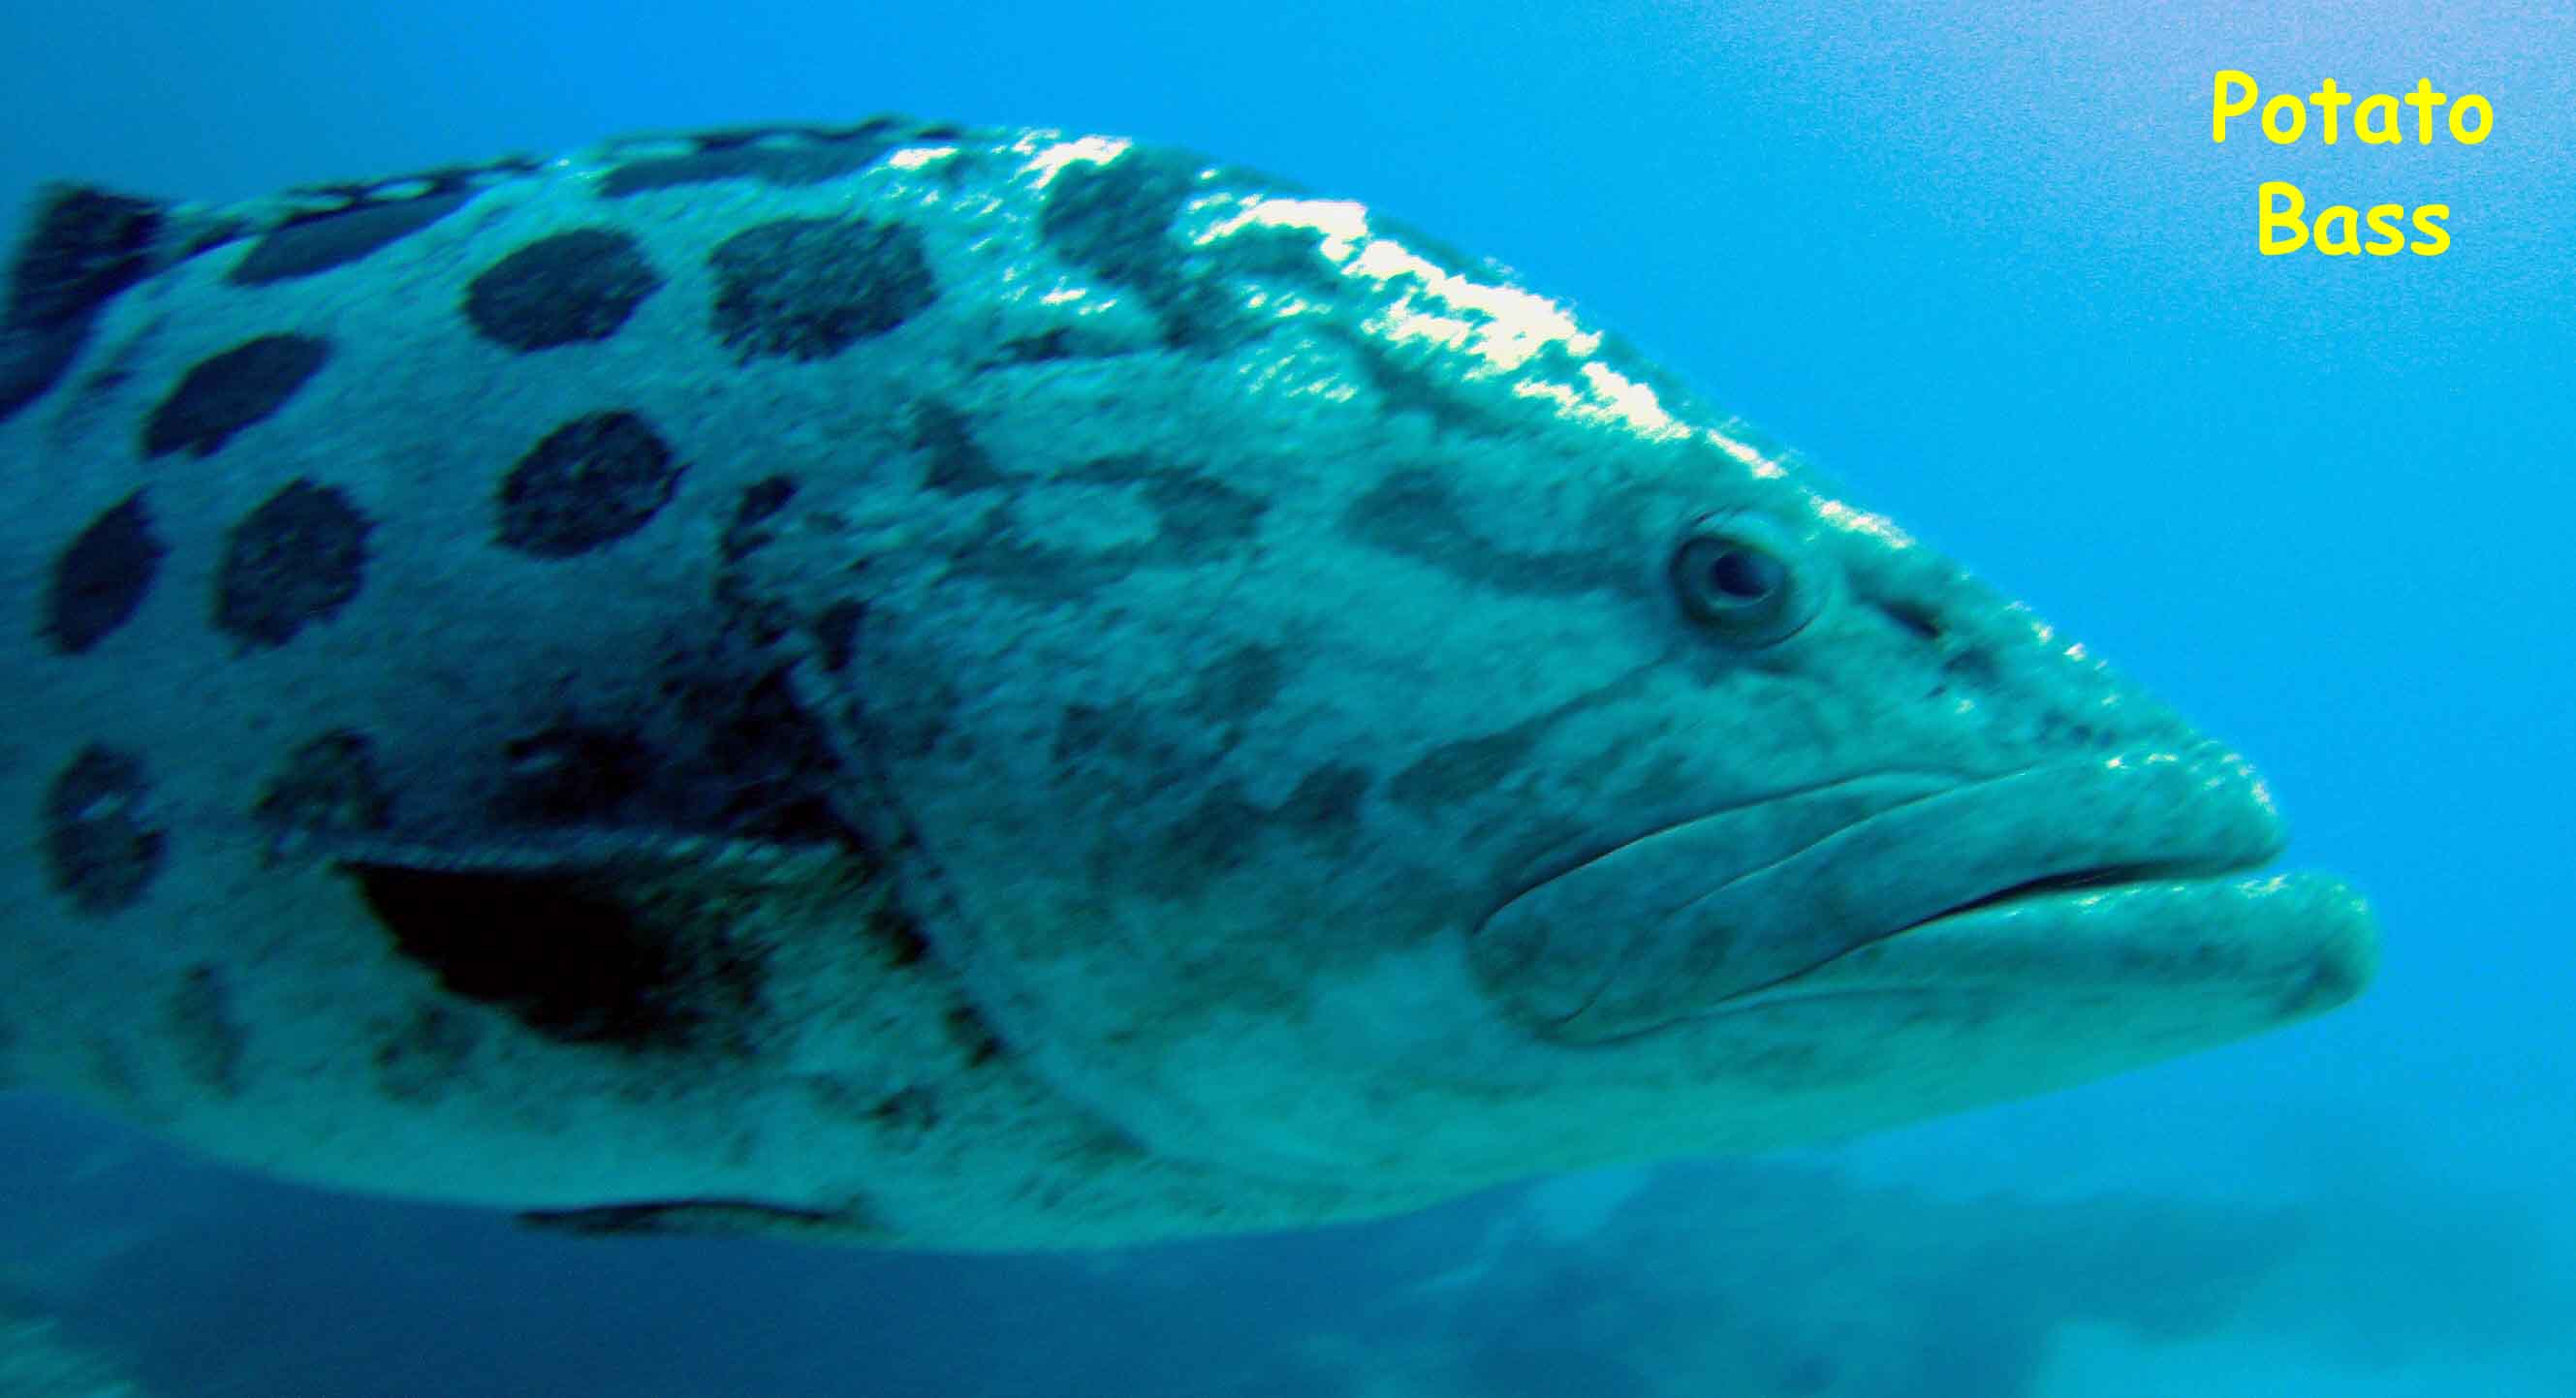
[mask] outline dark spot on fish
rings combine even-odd
[[[139,490],[95,518],[59,555],[53,569],[45,604],[44,635],[64,654],[83,653],[131,618],[150,589],[167,548],[154,532]]]
[[[1040,238],[1066,260],[1106,278],[1141,289],[1170,288],[1178,282],[1177,252],[1168,237],[1173,220],[1198,186],[1199,162],[1176,152],[1136,148],[1109,162],[1069,162],[1053,176],[1040,221]]]
[[[907,138],[899,123],[878,120],[847,128],[773,128],[756,131],[700,133],[693,152],[631,160],[608,172],[598,187],[603,198],[620,198],[648,191],[733,180],[752,180],[774,187],[790,188],[820,184],[866,169]]]
[[[1145,772],[1167,769],[1175,756],[1171,743],[1157,735],[1155,710],[1133,699],[1116,699],[1104,705],[1069,703],[1060,715],[1051,750],[1052,761],[1060,767],[1114,764]]]
[[[1232,780],[1224,780],[1160,833],[1149,848],[1141,851],[1132,877],[1148,892],[1168,898],[1190,898],[1202,893],[1209,882],[1245,865],[1270,813],[1248,799]]]
[[[861,340],[889,332],[937,301],[938,292],[920,233],[905,225],[854,219],[781,219],[747,229],[720,242],[708,259],[719,284],[712,316],[715,333],[745,361],[769,355],[807,361],[831,358]]]
[[[1983,646],[1963,646],[1946,656],[1941,667],[1944,680],[1980,689],[1991,688],[2000,680],[2000,673],[1994,655]]]
[[[923,480],[923,487],[953,496],[1004,484],[1005,479],[973,437],[965,418],[947,405],[932,399],[922,403],[915,415],[913,445],[927,456]]]
[[[549,433],[515,463],[498,490],[498,544],[541,559],[570,558],[638,533],[672,497],[682,472],[668,446],[636,413],[610,410],[577,417]]]
[[[662,283],[631,236],[613,229],[585,228],[552,235],[523,246],[478,275],[468,287],[462,308],[480,334],[505,347],[524,352],[610,338]]]
[[[843,600],[834,603],[817,616],[812,624],[819,660],[827,672],[838,674],[846,668],[854,656],[861,628],[867,609],[863,601]]]
[[[910,1085],[883,1097],[870,1110],[869,1115],[879,1126],[900,1137],[917,1138],[935,1130],[941,1121],[936,1095],[926,1088]]]
[[[1342,336],[1355,352],[1362,370],[1388,414],[1422,411],[1442,430],[1474,435],[1503,436],[1516,431],[1527,406],[1503,401],[1458,381],[1449,371],[1441,353],[1427,346],[1392,346],[1373,336]]]
[[[1133,479],[1140,483],[1144,498],[1159,518],[1156,546],[1177,561],[1196,561],[1251,540],[1265,502],[1212,476],[1180,469],[1151,466],[1136,458],[1122,458],[1078,470],[1075,475],[1110,481]]]
[[[430,1004],[421,1006],[403,1026],[380,1044],[373,1056],[377,1087],[386,1097],[403,1102],[424,1103],[443,1099],[459,1078],[482,1038],[480,1025],[468,1015],[443,1006]]]
[[[967,1005],[959,1005],[948,1011],[944,1020],[949,1037],[965,1054],[968,1067],[983,1067],[1000,1058],[1005,1053],[1005,1045],[1000,1037],[976,1009]]]
[[[1069,329],[1060,327],[1035,335],[1016,338],[1005,342],[1000,348],[1003,363],[1042,363],[1074,357]]]
[[[774,533],[762,525],[787,506],[798,488],[791,478],[775,474],[741,490],[733,516],[719,541],[718,566],[713,579],[713,598],[733,629],[760,648],[773,644],[792,627],[792,614],[782,602],[763,596],[747,582],[740,563],[775,539]]]
[[[1944,630],[1928,611],[1915,604],[1907,602],[1882,601],[1876,604],[1880,611],[1899,626],[1921,641],[1938,641]]]
[[[259,286],[313,275],[358,261],[383,248],[423,230],[462,208],[473,196],[473,191],[452,189],[414,197],[368,202],[303,215],[265,234],[232,268],[226,279],[237,286]]]
[[[503,820],[548,823],[607,822],[648,785],[661,761],[651,744],[632,731],[565,722],[505,742],[502,785],[493,800],[494,815]]]
[[[1628,585],[1632,569],[1629,558],[1619,549],[1512,550],[1482,536],[1470,525],[1447,486],[1429,470],[1395,471],[1350,504],[1341,521],[1342,530],[1363,544],[1431,566],[1469,585],[1520,595],[1567,595]]]
[[[465,871],[354,863],[344,866],[357,880],[365,902],[400,953],[432,972],[448,992],[504,1010],[534,1032],[558,1042],[639,1051],[730,1047],[727,1036],[756,1004],[762,966],[749,951],[731,944],[704,907],[639,896],[622,873]]]
[[[736,510],[719,544],[720,562],[727,564],[737,563],[773,540],[774,536],[760,526],[779,512],[792,500],[797,488],[793,478],[775,474],[744,488],[737,502]]]
[[[1311,834],[1326,835],[1350,831],[1356,826],[1360,803],[1372,782],[1368,772],[1350,765],[1328,763],[1307,773],[1273,814],[1273,819],[1287,828]]]
[[[1070,162],[1053,177],[1040,220],[1040,237],[1066,260],[1104,278],[1134,288],[1163,318],[1166,341],[1176,348],[1202,354],[1220,353],[1237,343],[1244,332],[1239,313],[1217,285],[1189,276],[1188,253],[1172,236],[1172,224],[1186,203],[1208,186],[1202,175],[1209,167],[1199,158],[1175,150],[1138,148],[1106,163]]]
[[[1064,471],[1058,479],[1132,488],[1157,519],[1154,538],[1088,549],[1060,547],[1032,539],[997,514],[978,538],[962,545],[950,560],[953,571],[986,579],[1000,590],[1028,601],[1061,601],[1079,597],[1142,567],[1191,565],[1217,558],[1254,540],[1264,501],[1206,474],[1135,454],[1092,460]]]
[[[1223,723],[1245,720],[1267,708],[1283,686],[1288,668],[1279,647],[1249,642],[1232,649],[1200,669],[1183,708],[1192,713]]]
[[[148,274],[165,215],[161,205],[88,188],[67,188],[47,195],[11,268],[7,317],[0,325],[0,423],[51,389],[78,355],[102,307]]]
[[[197,363],[153,410],[141,435],[144,455],[156,458],[184,449],[201,458],[213,454],[233,435],[272,416],[323,366],[332,351],[328,340],[294,333],[258,337]]]
[[[182,1072],[200,1087],[221,1097],[236,1097],[241,1090],[241,1065],[247,1049],[247,1034],[233,1012],[230,993],[216,967],[201,964],[188,971],[164,1002],[164,1018]]]
[[[249,648],[283,646],[309,624],[330,620],[361,591],[370,523],[338,489],[299,479],[280,489],[228,532],[216,582],[214,625]]]
[[[104,916],[133,906],[165,863],[167,836],[151,811],[151,788],[140,758],[124,750],[93,744],[84,747],[57,775],[50,786],[42,819],[48,883],[84,914]]]
[[[1124,544],[1097,551],[1062,548],[1036,542],[997,517],[989,521],[981,535],[961,545],[949,560],[952,573],[984,579],[1004,594],[1026,602],[1062,602],[1080,598],[1127,575],[1140,560],[1140,548]]]
[[[164,208],[154,202],[76,186],[53,191],[36,214],[31,229],[12,268],[7,324],[11,329],[59,326],[83,320],[150,272],[152,248],[163,227]]]
[[[840,760],[820,722],[797,699],[786,668],[781,665],[735,693],[709,731],[705,758],[722,777],[727,796],[717,813],[722,827],[733,832],[792,843],[856,843],[850,830],[831,805],[826,786],[841,770]]]
[[[1391,778],[1387,794],[1397,803],[1425,815],[1495,789],[1524,767],[1554,715],[1543,715],[1494,733],[1435,746]]]
[[[890,968],[901,969],[917,965],[927,956],[929,948],[928,939],[912,916],[898,905],[890,903],[869,915],[864,924],[864,931],[886,951],[886,963]]]
[[[390,824],[392,803],[376,764],[372,741],[352,729],[334,729],[297,746],[268,781],[252,815],[257,822],[276,831],[348,834],[383,830]]]

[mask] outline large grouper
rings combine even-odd
[[[2283,828],[2256,772],[2061,635],[1506,272],[1361,207],[1191,154],[1104,137],[883,120],[645,138],[210,208],[69,185],[45,190],[13,261],[0,359],[0,682],[0,1083],[64,1092],[219,1158],[311,1182],[502,1207],[572,1230],[743,1231],[958,1249],[1095,1245],[1382,1215],[1544,1171],[1816,1141],[2075,1083],[2299,1020],[2354,997],[2375,960],[2370,913],[2334,878],[2265,872]]]

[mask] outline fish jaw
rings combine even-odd
[[[1567,1044],[1608,1043],[1687,1021],[1822,997],[1899,996],[1930,1006],[2098,994],[2203,996],[2236,992],[2283,1007],[2275,1017],[2222,1015],[2245,1034],[2349,1000],[2368,979],[2374,942],[2368,914],[2347,888],[2318,876],[2241,878],[2280,851],[2284,830],[2260,777],[2236,754],[2207,743],[2063,760],[1977,780],[1918,773],[1883,774],[1743,804],[1645,834],[1523,891],[1482,922],[1469,953],[1483,984],[1538,1035]]]

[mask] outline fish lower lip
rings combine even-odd
[[[2149,878],[2113,883],[2017,891],[1936,917],[1851,950],[1792,978],[1722,1001],[1695,1018],[1711,1020],[1804,1002],[1861,996],[2038,996],[2103,1005],[2124,1001],[2240,998],[2249,1024],[2287,1022],[2347,1002],[2370,981],[2377,959],[2376,921],[2361,898],[2339,878],[2312,871]]]

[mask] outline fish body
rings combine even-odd
[[[2280,848],[2279,817],[2251,768],[2055,632],[1508,273],[1355,205],[1183,152],[1111,138],[878,120],[847,127],[696,133],[204,208],[73,187],[51,191],[16,257],[0,362],[0,566],[20,614],[0,635],[12,717],[1,751],[1,1081],[68,1092],[217,1156],[310,1181],[505,1207],[569,1229],[763,1231],[967,1249],[1095,1245],[1388,1214],[1550,1170],[1818,1140],[2081,1081],[2290,1022],[2350,998],[2370,974],[2370,915],[2334,878],[2253,872]]]

